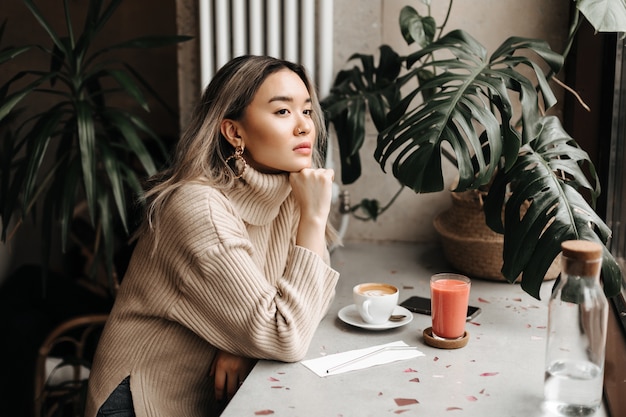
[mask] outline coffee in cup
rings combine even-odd
[[[363,283],[353,287],[353,300],[356,308],[364,322],[371,324],[382,324],[387,322],[392,314],[394,309],[397,305],[399,293],[398,288],[390,284],[382,283]]]

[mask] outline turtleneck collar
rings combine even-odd
[[[257,226],[265,225],[274,219],[278,215],[280,207],[291,192],[291,188],[287,174],[264,174],[248,166],[239,182],[237,186],[232,189],[224,191],[225,194],[236,208],[244,221],[250,224]]]

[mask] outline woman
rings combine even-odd
[[[320,168],[319,149],[326,134],[319,104],[313,87],[302,66],[269,57],[243,56],[232,60],[219,70],[203,95],[191,123],[179,143],[171,168],[157,176],[146,196],[148,203],[147,218],[99,344],[90,377],[86,416],[106,415],[133,416],[205,416],[219,413],[219,397],[233,392],[251,367],[250,357],[292,362],[302,359],[333,297],[338,273],[329,267],[327,224],[331,201],[333,171]]]

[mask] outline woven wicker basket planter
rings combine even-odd
[[[471,277],[502,281],[507,281],[500,272],[502,267],[503,235],[494,232],[486,225],[484,213],[482,209],[482,196],[477,192],[468,191],[460,193],[452,192],[452,207],[438,215],[433,222],[434,226],[441,238],[442,247],[446,258],[450,264],[461,272]],[[560,269],[560,258],[556,258],[544,279],[554,279],[558,276]]]

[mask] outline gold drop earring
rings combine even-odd
[[[244,150],[243,146],[236,146],[233,155],[229,156],[225,161],[226,165],[232,170],[235,175],[234,178],[238,179],[242,177],[247,167],[247,163],[243,156]],[[233,167],[228,163],[234,160]]]

